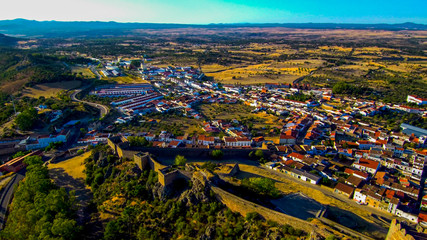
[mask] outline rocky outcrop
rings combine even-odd
[[[173,194],[173,188],[169,186],[164,186],[158,182],[151,186],[153,197],[155,200],[156,198],[162,201],[167,201]]]
[[[179,198],[179,201],[181,201],[188,206],[192,205],[196,205],[202,202],[208,202],[209,200],[210,193],[210,189],[209,187],[204,185],[200,180],[196,178],[192,178],[192,188],[183,192]]]
[[[266,239],[273,240],[279,240],[283,238],[283,235],[282,234],[276,226],[275,228],[271,228],[267,230],[267,234]]]
[[[202,240],[211,240],[215,239],[215,226],[214,226],[211,225],[207,226],[205,231],[204,234],[201,235],[199,239]]]

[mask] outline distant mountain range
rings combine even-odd
[[[40,21],[21,19],[13,20],[0,20],[0,33],[11,35],[26,37],[76,37],[80,36],[89,37],[104,36],[102,35],[121,36],[131,34],[137,29],[163,29],[186,28],[204,28],[208,29],[217,28],[231,28],[254,27],[262,28],[275,27],[295,28],[306,29],[348,29],[381,30],[391,30],[395,31],[402,30],[427,30],[427,25],[411,23],[391,24],[354,24],[332,23],[264,23],[260,24],[248,23],[224,24],[210,24],[206,25],[196,24],[176,24],[154,23],[129,23],[107,22],[100,22],[96,21],[90,22],[83,22],[75,21],[71,22],[53,21]]]

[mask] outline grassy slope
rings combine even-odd
[[[26,96],[36,98],[43,96],[47,98],[50,97],[55,97],[60,91],[73,89],[78,87],[81,85],[81,81],[68,81],[64,82],[58,82],[52,83],[38,84],[34,86],[29,88],[25,88],[23,91],[23,96]]]
[[[48,167],[50,169],[58,169],[56,168],[62,169],[68,174],[74,178],[79,180],[79,178],[84,179],[85,175],[83,172],[84,168],[85,170],[84,161],[85,159],[90,156],[90,152],[86,152],[86,153],[58,163],[49,164]]]

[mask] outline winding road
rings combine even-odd
[[[84,89],[77,89],[79,90],[75,90],[70,96],[71,100],[78,102],[81,102],[91,106],[99,109],[100,111],[100,119],[109,113],[109,109],[108,107],[104,105],[91,102],[80,100],[76,98],[76,95]]]

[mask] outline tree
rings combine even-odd
[[[131,66],[131,68],[139,68],[141,65],[141,61],[139,60],[132,60],[130,64]]]
[[[177,155],[175,158],[175,165],[182,166],[184,166],[185,165],[187,160],[186,159],[185,157],[181,155]]]
[[[263,158],[264,156],[264,154],[262,150],[258,149],[259,150],[256,150],[254,154],[256,158],[257,157],[259,159]]]
[[[37,118],[37,110],[33,108],[28,108],[30,109],[25,110],[16,117],[15,121],[18,126],[21,130],[31,130]]]
[[[130,146],[136,147],[140,147],[147,146],[149,145],[149,141],[147,141],[145,137],[139,136],[129,136],[128,139]]]
[[[80,128],[80,136],[85,136],[87,134],[87,130],[84,128]]]
[[[243,179],[241,185],[246,188],[258,194],[267,196],[275,198],[279,196],[280,194],[279,190],[275,187],[275,183],[272,179],[268,178],[259,177],[256,177],[252,178],[247,178]]]
[[[213,158],[217,159],[221,159],[223,157],[224,153],[220,150],[216,149],[218,150],[213,150],[211,154]]]
[[[24,156],[29,152],[18,151],[20,152],[15,153],[12,157],[12,159],[13,159]]]

